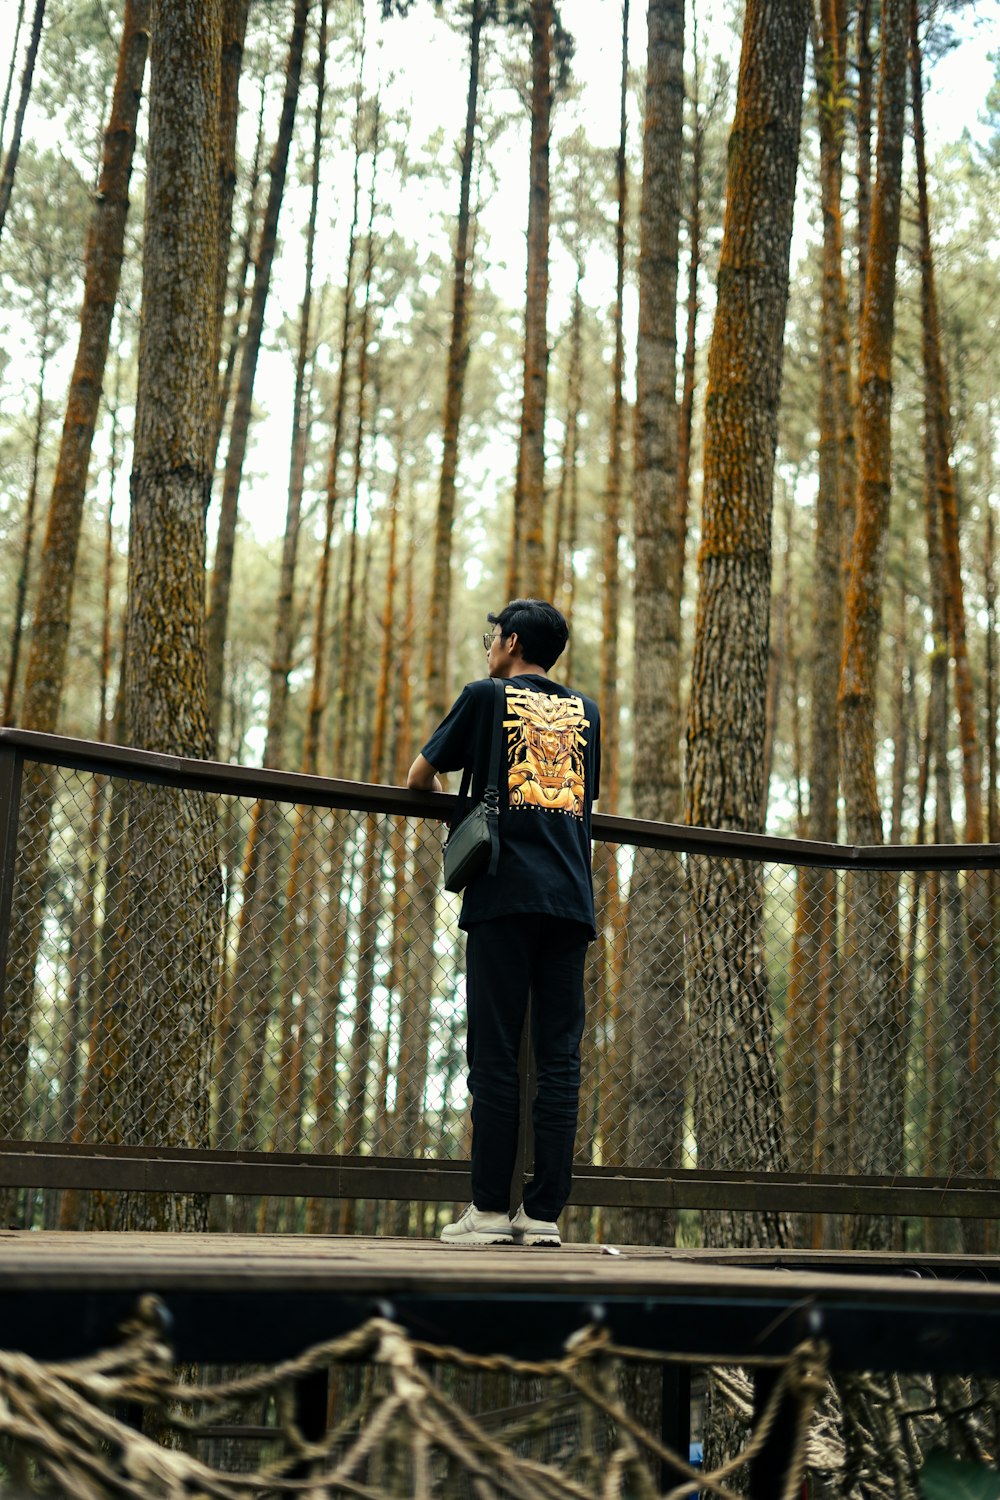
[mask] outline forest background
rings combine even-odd
[[[996,6],[752,0],[711,10],[650,0],[644,40],[628,6],[217,1],[54,5],[35,0],[6,70],[0,227],[6,342],[2,444],[7,722],[169,753],[395,784],[462,681],[481,673],[485,612],[521,591],[552,596],[574,622],[563,673],[603,708],[602,810],[751,833],[770,828],[855,845],[998,842],[995,548],[997,191],[1000,82],[982,60]],[[462,981],[452,908],[439,889],[439,826],[419,801],[398,821],[237,797],[215,807],[198,791],[55,776],[41,760],[24,766],[0,1039],[0,1138],[399,1155],[463,1154]],[[997,1153],[997,887],[972,858],[960,877],[765,866],[741,851],[706,858],[597,838],[586,1109],[577,1154],[598,1165],[993,1177]],[[785,1214],[711,1211],[698,1226],[705,1243],[787,1244],[802,1229]],[[107,1223],[204,1228],[207,1203],[183,1193],[107,1209]],[[984,91],[959,116],[929,87],[961,33]],[[899,1231],[883,1213],[834,1227],[846,1244],[886,1248]],[[44,1205],[45,1222],[77,1223],[82,1207],[71,1193]],[[923,110],[937,99],[944,117],[927,152]],[[426,127],[431,88],[448,122]],[[316,1204],[297,1223],[332,1223]]]
[[[425,644],[428,628],[454,638],[437,704],[482,670],[478,642],[485,611],[506,598],[523,376],[525,256],[530,135],[530,16],[485,24],[470,188],[467,359],[457,448],[450,612],[433,614],[434,537],[443,450],[455,226],[469,53],[470,7],[333,8],[322,119],[316,125],[318,7],[312,9],[266,302],[252,403],[233,398],[262,259],[261,224],[286,80],[289,6],[250,4],[240,86],[235,194],[221,369],[231,369],[208,533],[215,537],[220,490],[238,491],[233,576],[218,716],[218,758],[258,762],[264,752],[286,505],[314,129],[321,151],[306,378],[301,513],[288,660],[290,690],[283,766],[302,767],[321,597],[328,613],[319,637],[342,644],[343,681],[331,646],[325,712],[346,716],[352,731],[339,747],[328,716],[315,765],[333,775],[396,779],[426,723]],[[91,737],[123,738],[111,727],[121,662],[141,265],[145,114],[141,108],[122,274],[82,524],[64,701],[54,723],[20,711],[46,524],[83,287],[84,251],[122,27],[118,8],[92,2],[46,7],[0,252],[3,283],[0,632],[8,644],[4,719]],[[632,582],[635,552],[631,505],[645,17],[633,8],[623,114],[622,297],[615,298],[621,6],[593,1],[560,11],[562,62],[553,80],[548,383],[543,454],[548,590],[573,614],[574,642],[565,674],[606,701],[612,677],[622,728],[607,810],[631,811]],[[942,346],[950,387],[971,662],[987,776],[995,786],[995,695],[990,645],[995,428],[993,282],[996,270],[997,100],[987,56],[996,6],[931,6],[920,17],[928,64],[929,168]],[[814,636],[814,531],[818,481],[822,251],[817,93],[810,87],[803,125],[776,466],[767,704],[768,826],[775,831],[808,831],[809,659],[836,644]],[[878,766],[887,837],[918,836],[918,761],[935,647],[924,517],[917,193],[908,151],[897,300],[893,490],[877,715]],[[700,514],[702,409],[743,7],[718,4],[690,10],[685,55],[687,95],[678,318],[681,356],[688,340],[691,499],[682,600],[682,697],[687,697]],[[412,677],[412,693],[394,695],[394,756],[373,767],[369,756],[389,568],[398,579],[390,626],[395,667]],[[857,66],[851,63],[846,96],[845,250],[857,262]],[[33,20],[21,4],[7,62],[4,131],[7,160]],[[335,412],[341,420],[328,584],[319,587]],[[246,456],[225,480],[233,406]],[[949,717],[949,757],[958,766],[958,718]]]

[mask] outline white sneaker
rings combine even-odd
[[[494,1244],[512,1244],[514,1238],[510,1219],[507,1213],[480,1211],[471,1203],[457,1220],[445,1226],[440,1235],[442,1242],[485,1245]]]
[[[555,1222],[536,1219],[526,1215],[522,1204],[518,1208],[511,1222],[515,1243],[532,1246],[544,1245],[557,1247],[561,1245],[560,1232]]]

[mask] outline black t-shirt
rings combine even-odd
[[[591,805],[598,795],[600,767],[600,721],[596,702],[538,674],[524,674],[505,679],[499,786],[499,863],[495,876],[483,872],[465,888],[460,924],[463,929],[485,920],[516,913],[542,913],[582,922],[594,933],[595,919],[591,866]],[[495,706],[494,680],[486,678],[468,684],[421,752],[437,772],[456,772],[472,762],[472,803],[482,796],[487,782]]]

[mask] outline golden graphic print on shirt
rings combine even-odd
[[[584,754],[589,726],[582,700],[575,696],[565,697],[509,686],[505,687],[507,714],[503,725],[507,732],[508,794],[510,808],[539,808],[562,812],[583,819],[585,793]]]

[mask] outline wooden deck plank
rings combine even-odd
[[[772,1297],[779,1285],[782,1297],[817,1295],[862,1301],[911,1296],[917,1285],[931,1302],[963,1294],[979,1305],[1000,1304],[1000,1257],[955,1257],[845,1252],[698,1251],[622,1245],[614,1255],[601,1245],[568,1244],[557,1250],[546,1247],[444,1245],[436,1240],[329,1235],[200,1235],[100,1232],[0,1231],[0,1290],[110,1287],[142,1289],[153,1283],[166,1289],[253,1286],[273,1290],[323,1289],[377,1295],[426,1289],[489,1293],[495,1289],[575,1291],[588,1296],[634,1295],[686,1288],[703,1296],[739,1290],[742,1295]]]
[[[597,1244],[548,1248],[451,1246],[429,1240],[330,1236],[24,1232],[0,1231],[0,1343],[45,1358],[71,1358],[112,1342],[142,1293],[157,1293],[170,1314],[178,1359],[269,1362],[351,1329],[376,1313],[391,1316],[420,1337],[477,1350],[550,1357],[570,1334],[589,1322],[604,1322],[619,1342],[706,1357],[782,1356],[808,1335],[828,1339],[836,1367],[1000,1371],[1000,1258],[816,1253],[692,1251],[623,1246],[613,1255]]]

